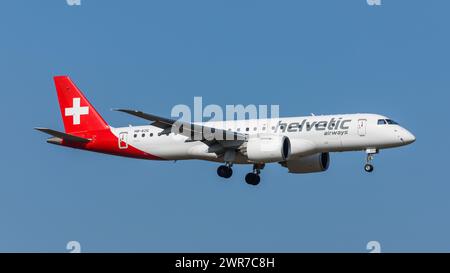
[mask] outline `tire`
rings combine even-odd
[[[364,167],[365,171],[369,173],[373,172],[374,168],[373,165],[369,164],[366,164]]]
[[[233,173],[232,168],[229,167],[224,165],[222,165],[218,167],[217,172],[218,176],[225,178],[229,178],[231,177]]]
[[[253,173],[249,173],[245,176],[245,180],[247,184],[255,186],[259,184],[260,182],[260,176],[257,174]]]
[[[225,166],[225,175],[222,177],[226,178],[230,178],[232,176],[233,172],[232,168]]]

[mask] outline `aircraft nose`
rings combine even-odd
[[[409,144],[413,143],[416,139],[416,138],[412,133],[405,129],[403,134],[402,135],[402,140],[405,144]]]

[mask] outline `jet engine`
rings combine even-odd
[[[288,168],[290,173],[310,173],[326,171],[329,167],[330,159],[329,153],[317,153],[312,155],[301,157],[293,158],[286,161],[280,162],[281,166]]]
[[[247,156],[248,160],[257,163],[264,163],[277,162],[284,161],[290,157],[291,147],[289,138],[285,136],[273,135],[265,135],[267,136],[262,136],[251,138],[240,148],[241,153],[246,156]]]

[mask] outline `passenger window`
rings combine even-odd
[[[247,126],[246,131],[249,131],[249,128]]]
[[[137,134],[134,134],[134,138],[138,137],[137,136]]]
[[[254,131],[257,131],[257,127],[254,127]]]
[[[386,124],[386,121],[383,119],[379,119],[378,121],[378,125],[382,125]]]
[[[150,137],[153,137],[153,133],[150,133]]]
[[[145,133],[144,134],[143,132],[142,137],[145,137]]]

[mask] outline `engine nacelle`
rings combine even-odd
[[[292,139],[290,140],[291,144],[291,157],[295,157],[296,158],[311,155],[317,153],[316,149],[316,145],[313,141],[297,138],[296,139]]]
[[[268,135],[255,138],[250,138],[246,144],[246,151],[245,153],[250,161],[258,163],[265,163],[285,161],[290,156],[291,148],[289,138],[285,136],[273,135]]]
[[[288,168],[290,173],[309,173],[326,171],[329,166],[330,158],[329,153],[318,153],[303,157],[294,158],[280,163],[282,166]]]

